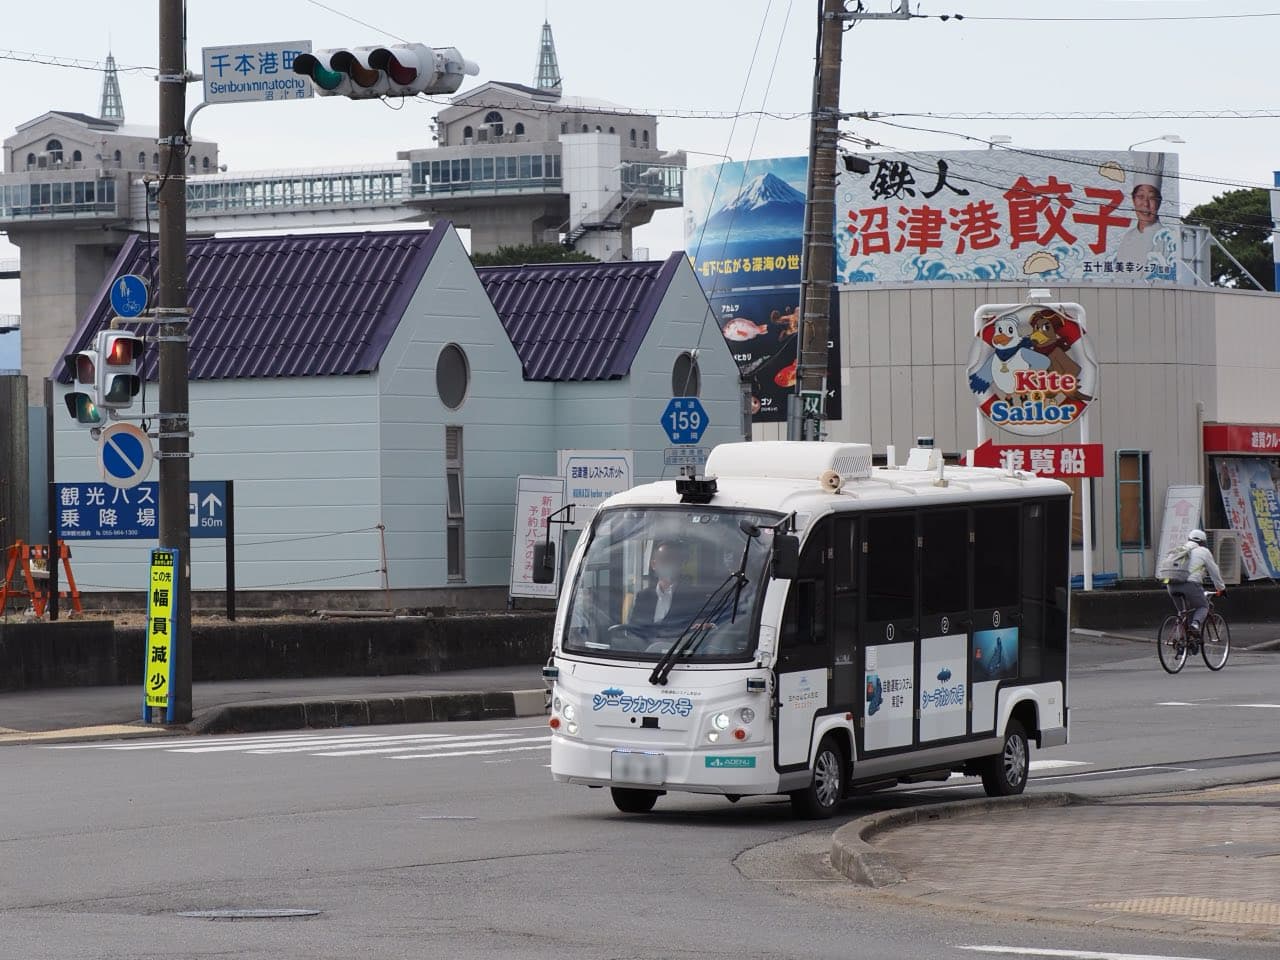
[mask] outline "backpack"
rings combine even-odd
[[[1191,552],[1191,547],[1185,545],[1171,550],[1166,556],[1162,565],[1162,575],[1167,583],[1186,583],[1189,579],[1189,572]]]

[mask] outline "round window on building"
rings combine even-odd
[[[436,381],[438,393],[442,403],[450,409],[458,409],[464,401],[469,385],[469,366],[466,355],[462,349],[455,344],[448,344],[441,351],[437,360],[436,371]]]
[[[674,364],[672,374],[672,395],[678,397],[696,397],[700,395],[700,374],[696,357],[688,351],[679,355]]]

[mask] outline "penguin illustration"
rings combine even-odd
[[[969,387],[976,395],[989,391],[1006,398],[1014,396],[1017,372],[1027,370],[1047,370],[1051,364],[1049,358],[1036,352],[1029,338],[1023,336],[1020,332],[1016,315],[1010,313],[983,327],[981,334],[982,342],[990,348],[990,353],[982,361],[979,344],[975,343],[970,359]]]

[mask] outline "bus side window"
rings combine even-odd
[[[980,506],[974,509],[974,555],[976,563],[974,582],[974,608],[978,610],[1017,606],[1020,601],[1020,513],[1018,505],[1006,506]]]
[[[824,526],[809,537],[801,551],[798,576],[791,584],[783,618],[781,642],[784,649],[794,650],[801,647],[820,647],[826,645],[826,598],[825,567],[828,527]]]

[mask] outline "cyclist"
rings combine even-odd
[[[1201,632],[1201,627],[1208,613],[1209,603],[1202,585],[1206,573],[1212,581],[1215,591],[1220,594],[1226,589],[1218,566],[1206,544],[1206,535],[1202,529],[1192,529],[1185,545],[1172,551],[1167,562],[1170,572],[1166,580],[1168,592],[1176,601],[1181,597],[1186,608],[1192,610],[1187,629],[1190,636],[1199,639]]]

